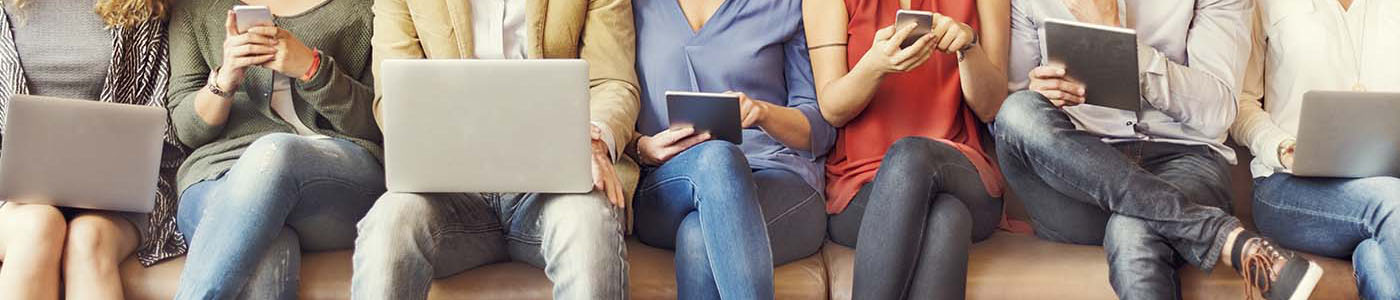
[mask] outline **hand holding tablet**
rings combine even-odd
[[[668,91],[665,95],[667,100],[668,110],[668,116],[671,128],[679,128],[686,127],[693,128],[698,133],[707,133],[714,138],[737,144],[742,143],[741,95],[730,93],[701,93]]]
[[[1134,30],[1093,24],[1053,19],[1048,19],[1040,29],[1042,51],[1047,59],[1044,65],[1033,69],[1029,75],[1031,80],[1030,89],[1038,92],[1057,105],[1070,106],[1080,103],[1136,112],[1141,110],[1136,34]]]

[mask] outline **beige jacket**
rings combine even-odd
[[[614,165],[627,195],[629,205],[638,180],[638,166],[630,156],[621,155],[634,135],[636,119],[640,109],[638,84],[634,66],[635,38],[631,0],[528,0],[527,13],[529,58],[580,58],[590,63],[590,119],[611,131],[613,150],[619,157]],[[377,78],[381,62],[386,59],[451,59],[474,58],[469,0],[375,0],[373,7],[373,71]],[[382,115],[378,113],[379,99],[375,99],[376,119],[382,122]],[[381,88],[376,81],[376,93]]]

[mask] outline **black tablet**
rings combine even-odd
[[[742,144],[741,116],[739,96],[730,94],[668,91],[664,94],[667,99],[669,124],[671,128],[686,127],[692,127],[698,132],[708,132],[713,139],[728,141],[735,144]]]
[[[1062,64],[1066,71],[1067,76],[1085,84],[1085,104],[1100,106],[1137,112],[1141,110],[1141,104],[1136,33],[1131,29],[1103,26],[1063,20],[1048,19],[1040,29],[1043,51],[1051,64]]]

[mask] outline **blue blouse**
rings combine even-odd
[[[802,19],[802,1],[791,0],[773,1],[726,0],[699,31],[692,30],[677,0],[637,0],[633,2],[637,42],[637,71],[641,85],[641,109],[637,129],[641,134],[653,135],[668,128],[667,107],[664,95],[666,91],[718,92],[735,91],[781,106],[796,108],[805,115],[811,129],[811,151],[801,151],[785,146],[757,127],[744,130],[741,148],[753,169],[784,169],[798,174],[817,191],[824,191],[824,160],[836,137],[836,129],[825,121],[818,108]]]

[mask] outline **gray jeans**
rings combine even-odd
[[[997,116],[996,135],[998,156],[1007,181],[1021,195],[1026,195],[1025,204],[1037,235],[1052,241],[1079,244],[1102,244],[1107,252],[1111,284],[1121,299],[1171,299],[1180,297],[1176,268],[1186,262],[1208,272],[1215,266],[1228,233],[1240,226],[1239,220],[1230,215],[1229,171],[1226,159],[1206,146],[1190,146],[1148,141],[1106,144],[1097,136],[1078,130],[1065,113],[1034,92],[1020,92],[1008,97]]]
[[[426,299],[432,279],[447,277],[482,265],[515,260],[543,268],[554,285],[554,297],[558,299],[622,299],[626,297],[628,281],[622,212],[608,203],[604,194],[595,192],[590,194],[429,194],[389,193],[382,196],[358,226],[359,234],[353,259],[352,299]]]

